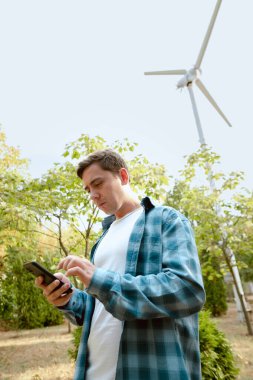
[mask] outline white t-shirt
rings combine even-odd
[[[92,318],[90,334],[88,340],[89,362],[89,366],[87,370],[87,380],[114,380],[115,378],[119,347],[120,340],[123,328],[123,322],[113,317],[110,313],[106,311],[102,303],[96,299],[94,313]],[[98,267],[123,274],[125,273],[126,257],[129,239],[134,225],[144,208],[141,207],[129,213],[120,219],[115,220],[111,225],[107,233],[98,246],[95,253],[94,264]]]

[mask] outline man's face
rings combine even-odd
[[[128,184],[128,177],[126,169],[121,169],[118,174],[102,169],[99,164],[93,163],[84,170],[82,178],[85,190],[89,192],[91,200],[93,201],[96,206],[107,214],[116,214],[118,210],[122,207],[124,200],[124,190],[123,185]]]

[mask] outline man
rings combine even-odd
[[[69,256],[60,261],[58,268],[66,271],[66,276],[60,273],[56,276],[67,284],[54,291],[58,284],[57,280],[48,286],[42,284],[43,278],[38,278],[35,283],[43,289],[48,301],[59,308],[71,322],[77,325],[84,325],[76,365],[75,380],[188,380],[197,380],[201,378],[198,330],[198,313],[204,302],[205,296],[197,252],[191,228],[187,219],[175,209],[168,207],[155,207],[147,197],[142,201],[141,205],[130,189],[127,165],[121,156],[112,150],[103,150],[91,154],[78,165],[77,174],[82,179],[85,189],[96,206],[110,216],[103,221],[104,232],[91,251],[91,261],[75,256]],[[75,289],[71,295],[63,295],[70,284],[67,276],[77,276],[84,283],[85,291]]]

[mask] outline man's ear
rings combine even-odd
[[[119,172],[119,173],[121,180],[122,185],[125,185],[129,183],[129,176],[128,172],[126,168],[121,168]]]

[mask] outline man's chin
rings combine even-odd
[[[105,214],[110,215],[111,213],[106,206],[106,204],[104,203],[100,205],[99,208],[99,209],[105,213]]]
[[[100,210],[104,213],[109,216],[112,215],[114,215],[115,211],[113,208],[113,210],[106,207],[106,206],[104,207],[100,207]]]

